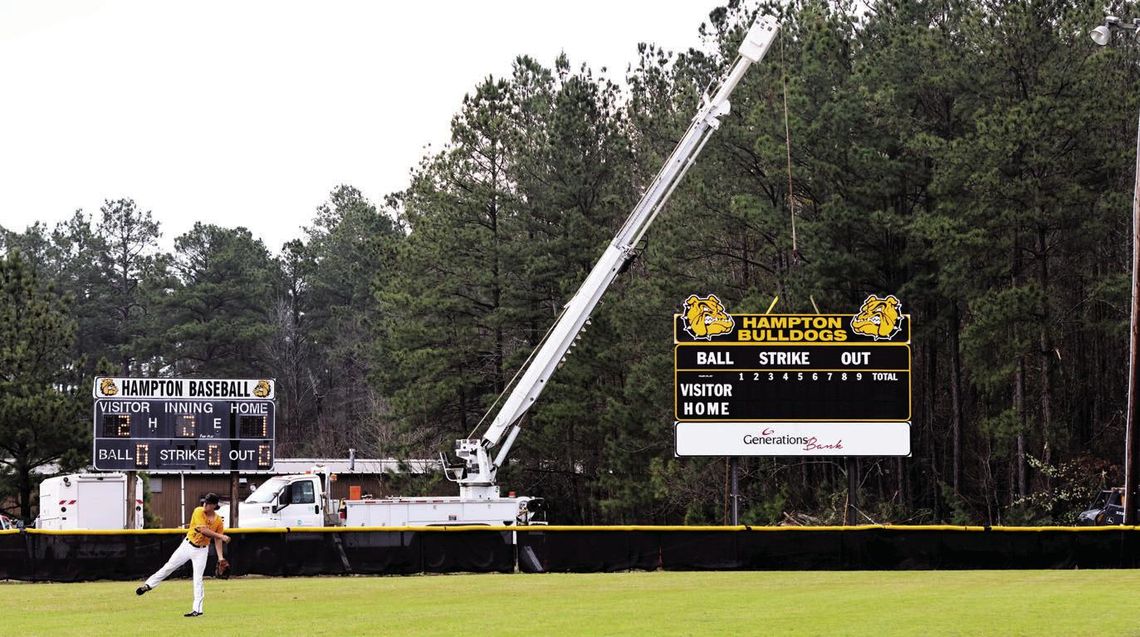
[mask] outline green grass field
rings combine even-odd
[[[107,582],[68,584],[0,583],[0,624],[5,635],[176,635],[181,634],[244,635],[494,635],[739,635],[1140,635],[1140,571],[819,572],[755,572],[409,576],[395,577],[247,578],[220,581],[207,578],[204,617],[183,619],[192,599],[189,580],[174,580],[140,598],[134,594],[135,582]]]

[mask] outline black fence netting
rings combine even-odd
[[[1090,568],[1140,568],[1140,531],[1133,529],[1004,528],[1000,529],[933,527],[779,528],[534,527],[514,529],[465,529],[444,530],[347,530],[343,529],[234,531],[226,552],[235,576],[250,574],[274,576],[478,572],[613,572],[635,570],[810,570]],[[50,581],[141,580],[160,568],[184,539],[181,533],[130,532],[102,533],[0,532],[0,580]],[[212,549],[206,572],[213,573],[215,558]],[[188,564],[175,576],[188,576]]]
[[[660,565],[661,542],[662,534],[658,532],[636,530],[616,531],[604,530],[542,531],[533,529],[518,532],[518,567],[520,571],[529,573],[552,572],[612,572],[634,570],[656,570]]]
[[[808,528],[767,528],[750,530],[704,529],[647,530],[643,527],[636,530],[528,530],[517,533],[518,569],[523,572],[594,572],[632,570],[845,570],[1096,568],[1134,568],[1140,566],[1140,531],[1129,529],[1006,528],[1000,529],[933,527]]]
[[[251,574],[282,576],[307,575],[400,574],[462,572],[513,572],[515,568],[515,549],[510,531],[455,532],[377,531],[230,533],[233,539],[224,552],[231,563],[231,576]],[[0,535],[0,579],[36,581],[141,580],[158,570],[184,539],[185,535],[125,532],[112,534],[38,533],[33,531]],[[217,559],[212,546],[206,572],[212,573]],[[191,568],[187,563],[174,576],[188,576]]]

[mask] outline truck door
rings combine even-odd
[[[283,526],[313,526],[323,526],[323,514],[320,503],[320,486],[318,482],[318,478],[314,476],[293,481],[283,489],[279,495],[277,509]]]

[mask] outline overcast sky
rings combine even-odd
[[[250,228],[274,252],[299,233],[332,188],[341,183],[353,184],[374,201],[407,185],[409,172],[430,144],[437,148],[448,140],[448,125],[464,94],[488,74],[505,75],[516,55],[530,54],[549,66],[561,50],[575,63],[610,67],[613,79],[621,79],[640,42],[654,42],[672,51],[701,46],[698,30],[717,0],[503,0],[431,2],[341,1],[307,2],[260,1],[175,3],[144,0],[0,0],[0,226],[20,231],[36,220],[52,225],[80,208],[96,214],[104,199],[131,198],[161,221],[165,249],[195,221]]]

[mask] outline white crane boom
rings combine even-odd
[[[460,484],[462,498],[494,498],[499,496],[496,480],[497,469],[502,465],[519,431],[519,420],[534,403],[586,323],[600,299],[626,262],[633,257],[636,246],[686,172],[690,168],[722,116],[729,112],[729,97],[750,66],[763,58],[775,37],[779,26],[774,18],[761,16],[756,19],[739,48],[739,55],[711,98],[707,97],[682,138],[626,221],[525,366],[525,370],[482,437],[456,440],[456,455],[465,461],[463,466],[450,469],[448,477]],[[498,450],[492,462],[491,450],[497,446]]]

